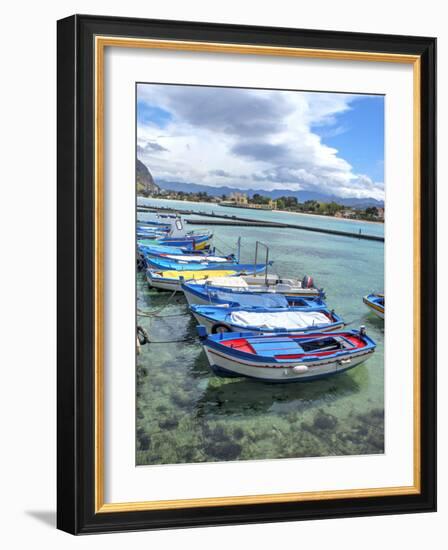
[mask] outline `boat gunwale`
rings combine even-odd
[[[358,331],[340,331],[321,334],[324,336],[341,336],[348,334],[364,339],[365,345],[361,348],[341,350],[332,355],[323,356],[309,355],[304,362],[304,358],[281,359],[277,359],[276,356],[264,356],[239,350],[235,348],[227,347],[218,340],[213,334],[206,337],[203,342],[204,347],[209,348],[217,354],[226,359],[234,360],[234,358],[245,359],[246,361],[260,363],[275,363],[275,365],[262,365],[268,368],[278,368],[283,366],[289,368],[298,363],[311,363],[315,366],[334,362],[346,356],[356,357],[374,352],[376,348],[376,344],[368,335],[360,335]],[[247,338],[255,335],[252,333],[229,333],[233,339],[242,338]],[[274,335],[277,337],[285,336],[291,339],[291,335],[283,333],[282,335]],[[230,337],[223,337],[220,333],[219,340],[230,339]],[[330,361],[326,360],[329,358],[333,359]],[[225,348],[226,353],[222,352]]]

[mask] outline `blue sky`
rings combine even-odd
[[[355,171],[366,174],[376,181],[383,181],[384,177],[384,96],[358,96],[350,104],[350,110],[344,112],[337,116],[337,124],[335,128],[323,129],[317,127],[312,129],[321,136],[324,143],[337,149],[340,156],[348,161],[353,167]]]
[[[194,182],[213,187],[226,186],[237,188],[269,190],[276,189],[313,191],[345,197],[384,199],[384,97],[346,94],[173,85],[137,84],[137,155],[148,166],[156,181]]]
[[[165,128],[170,121],[172,120],[172,116],[170,112],[158,107],[152,105],[143,101],[138,101],[137,105],[138,123],[142,125],[149,124],[153,124],[161,128]]]

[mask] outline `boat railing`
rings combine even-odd
[[[255,251],[254,268],[254,272],[256,276],[256,274],[257,264],[259,251],[259,247],[264,247],[265,249],[265,285],[268,286],[268,275],[269,257],[269,248],[266,244],[261,242],[262,241],[256,241]]]

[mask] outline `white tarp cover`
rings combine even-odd
[[[242,327],[255,326],[260,328],[271,329],[279,328],[290,329],[299,329],[315,325],[330,324],[329,318],[323,312],[302,312],[298,311],[280,312],[265,312],[243,311],[237,311],[230,314],[231,323]]]
[[[222,287],[234,287],[245,288],[248,286],[246,282],[243,278],[239,277],[209,277],[205,279],[195,282],[195,284],[204,284]]]
[[[161,257],[166,258],[174,260],[190,261],[209,262],[226,262],[230,261],[225,258],[220,257],[216,256],[200,255],[184,255],[182,254],[176,255],[167,254]]]

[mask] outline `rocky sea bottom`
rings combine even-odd
[[[247,379],[221,378],[215,376],[209,369],[206,357],[199,342],[195,340],[195,321],[190,317],[184,298],[180,293],[157,316],[139,318],[139,323],[145,327],[154,342],[183,341],[168,343],[153,343],[143,346],[137,360],[136,377],[137,406],[136,461],[138,465],[163,464],[348,455],[375,454],[384,453],[384,416],[382,390],[379,396],[373,391],[378,384],[382,385],[382,359],[378,362],[378,352],[363,365],[345,373],[326,379],[304,383],[275,385]],[[166,303],[171,294],[148,288],[143,276],[139,275],[138,286],[138,307],[146,311],[156,311]],[[369,321],[378,329],[381,322],[372,317]]]

